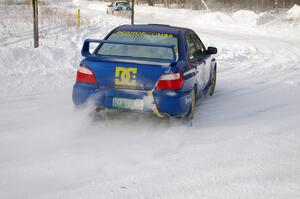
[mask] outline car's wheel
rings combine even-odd
[[[209,91],[209,95],[212,96],[215,90],[216,82],[217,78],[217,74],[216,67],[213,72],[210,84]]]
[[[105,109],[101,107],[96,107],[95,109],[95,113],[96,111],[97,113]]]
[[[189,114],[186,116],[187,121],[188,120],[192,120],[193,119],[196,107],[196,92],[195,87],[192,91],[192,100]]]

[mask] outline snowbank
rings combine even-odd
[[[258,14],[255,13],[255,12],[247,10],[242,10],[235,12],[232,16],[232,17],[237,23],[251,26],[255,26],[257,23],[257,19],[259,18]]]
[[[20,91],[25,92],[31,91],[42,87],[48,89],[61,87],[66,85],[71,79],[75,73],[76,65],[73,65],[72,60],[75,56],[71,53],[62,48],[58,47],[54,48],[46,47],[41,47],[38,49],[31,49],[19,47],[15,48],[12,48],[8,50],[4,48],[0,48],[0,58],[2,62],[0,65],[0,69],[2,72],[0,75],[0,92],[10,91],[12,92],[16,92]]]
[[[201,17],[201,21],[211,23],[228,24],[233,24],[234,22],[234,21],[228,14],[221,12],[208,12],[210,13],[205,13],[200,16]]]
[[[300,6],[296,4],[297,5],[295,5],[290,9],[287,11],[287,14],[286,19],[291,20],[300,20]]]
[[[267,24],[275,20],[276,18],[275,16],[268,12],[264,12],[266,13],[260,13],[258,19],[257,17],[257,21],[256,24],[258,25],[262,25]]]

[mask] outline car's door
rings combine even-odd
[[[206,49],[204,45],[198,36],[193,31],[192,36],[193,40],[195,44],[196,51],[195,56],[198,63],[199,64],[201,64],[201,67],[205,67],[202,69],[204,70],[204,74],[203,78],[204,82],[204,87],[208,85],[210,77],[211,71],[211,65],[212,57],[206,53]]]
[[[193,32],[190,32],[185,35],[186,44],[187,48],[187,61],[189,64],[191,72],[193,70],[195,70],[196,74],[196,80],[198,88],[198,91],[202,91],[204,89],[205,83],[205,70],[204,72],[205,66],[205,62],[200,60],[196,52],[196,47],[195,43],[193,39]],[[198,92],[199,95],[202,92]]]

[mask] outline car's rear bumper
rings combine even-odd
[[[98,107],[106,108],[111,109],[124,109],[136,111],[152,112],[159,116],[168,115],[178,117],[183,117],[188,114],[190,109],[192,96],[191,91],[161,91],[157,90],[151,91],[126,90],[116,89],[110,89],[100,88],[94,87],[90,85],[82,83],[76,83],[73,88],[73,102],[76,106],[80,106],[89,102]],[[134,106],[125,108],[121,107],[116,107],[115,103],[116,99],[127,99],[133,102]]]

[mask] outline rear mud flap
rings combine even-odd
[[[150,91],[148,92],[148,96],[152,102],[152,107],[151,107],[154,114],[158,117],[164,117],[164,116],[160,114],[154,101],[153,93],[154,92]]]

